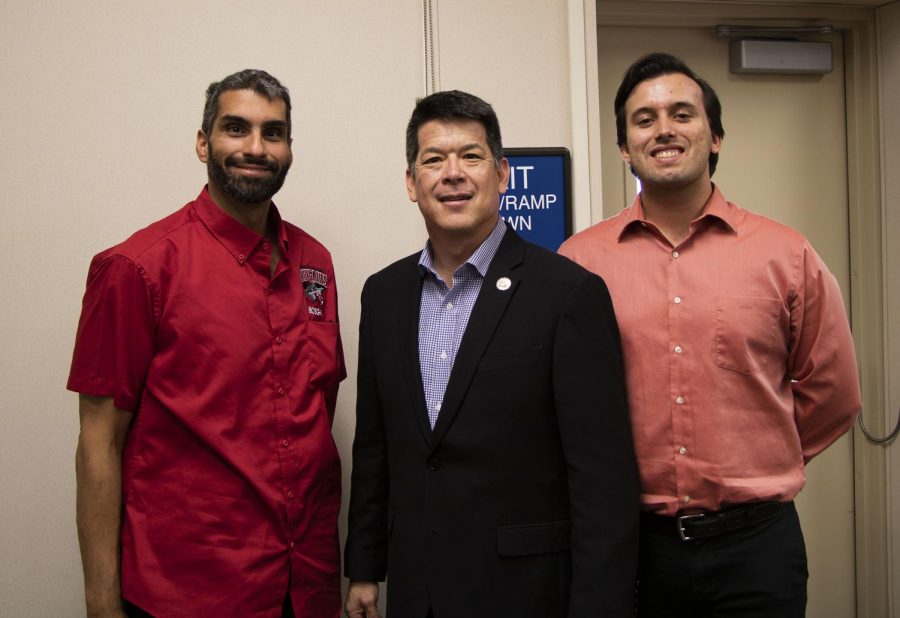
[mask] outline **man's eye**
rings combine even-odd
[[[268,129],[265,133],[265,137],[272,139],[281,139],[284,135],[284,131],[280,129]]]
[[[463,155],[464,159],[472,161],[478,161],[482,159],[483,158],[479,155],[475,153],[467,153]]]
[[[441,163],[441,159],[438,157],[429,157],[422,161],[422,164],[428,166],[433,166],[437,165]]]
[[[243,132],[243,128],[239,125],[228,125],[225,129],[227,133],[232,134],[240,134]]]
[[[652,119],[650,118],[639,118],[636,122],[637,126],[644,127],[650,126],[652,123]]]

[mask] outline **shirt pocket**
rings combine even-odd
[[[306,325],[306,346],[309,368],[310,384],[317,388],[326,388],[336,386],[343,377],[342,371],[343,365],[339,326],[337,322],[315,321],[308,321]]]
[[[716,364],[721,368],[747,374],[755,373],[767,365],[771,357],[778,329],[779,316],[782,305],[781,300],[755,297],[730,297],[723,296],[715,298],[716,312],[715,317],[716,339]]]

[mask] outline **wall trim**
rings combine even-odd
[[[438,45],[439,39],[438,14],[439,0],[423,0],[423,53],[424,89],[425,97],[440,90],[440,78]]]
[[[600,128],[596,122],[592,125],[591,118],[597,114],[598,88],[596,27],[596,13],[594,0],[567,0],[571,132],[572,162],[572,233],[583,230],[592,224],[592,204],[598,183],[603,181],[591,172],[599,167],[599,151],[595,151],[591,137]]]

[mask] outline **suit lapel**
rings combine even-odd
[[[409,258],[412,273],[404,274],[401,280],[402,284],[397,310],[399,340],[401,347],[400,362],[409,394],[411,410],[425,442],[430,442],[432,432],[427,416],[427,405],[425,399],[419,360],[418,341],[418,334],[422,281],[422,276],[418,266],[418,254]]]
[[[486,275],[471,314],[457,353],[436,425],[431,437],[431,450],[438,444],[458,412],[479,363],[493,336],[507,307],[517,290],[521,273],[517,268],[523,261],[524,243],[516,233],[508,228]],[[509,279],[510,285],[505,289],[498,288],[498,281],[504,277]]]

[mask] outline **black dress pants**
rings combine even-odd
[[[123,599],[123,607],[126,615],[130,618],[154,618],[153,616],[141,608]],[[285,598],[282,609],[282,618],[295,618],[289,593]]]
[[[807,596],[806,587],[808,575],[805,546],[796,510],[792,502],[782,505],[777,515],[770,520],[714,537],[684,541],[674,533],[668,534],[647,530],[648,526],[642,526],[637,589],[637,617],[642,618],[800,618],[804,616]]]

